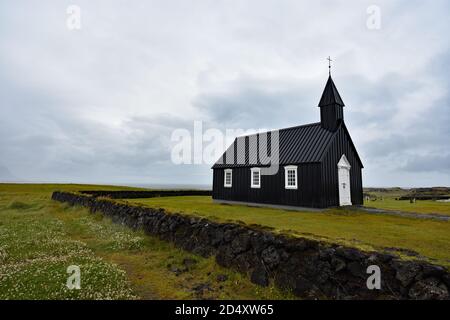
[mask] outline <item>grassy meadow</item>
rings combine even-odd
[[[187,214],[204,217],[217,221],[240,221],[249,225],[257,225],[272,228],[274,232],[279,232],[353,246],[366,250],[381,249],[396,252],[403,256],[407,253],[406,259],[416,253],[420,257],[431,259],[440,264],[450,267],[450,222],[427,219],[418,219],[387,215],[370,214],[360,210],[340,208],[336,209],[330,209],[320,212],[306,212],[223,204],[213,203],[211,197],[203,196],[185,196],[181,197],[166,197],[143,199],[123,200],[138,205],[164,208],[171,212],[181,212]],[[450,202],[445,204],[450,207]]]
[[[419,200],[414,203],[410,203],[410,201],[406,200],[397,200],[387,197],[389,198],[378,199],[375,201],[365,201],[364,205],[367,207],[371,207],[381,209],[394,210],[399,211],[419,213],[426,214],[435,214],[446,215],[450,216],[450,202],[440,202],[429,200]]]
[[[407,200],[396,200],[396,198],[407,195],[410,191],[406,189],[394,188],[389,188],[387,189],[374,191],[369,189],[365,192],[372,196],[370,201],[365,200],[364,205],[367,207],[371,207],[381,209],[427,214],[450,215],[450,202],[441,202],[429,200],[417,200],[414,204]]]
[[[90,214],[85,208],[69,206],[50,200],[52,191],[109,190],[140,189],[113,186],[40,184],[0,184],[0,299],[238,299],[292,299],[291,295],[278,291],[275,287],[262,288],[251,283],[248,277],[220,267],[215,262],[213,257],[206,259],[186,252],[158,239],[113,223],[100,214]],[[239,221],[246,224],[263,226],[278,232],[348,245],[368,250],[376,249],[397,253],[407,259],[427,259],[450,268],[450,222],[427,219],[418,219],[387,215],[376,215],[353,209],[331,209],[320,212],[304,212],[213,203],[210,196],[184,196],[126,200],[122,201],[137,205],[165,208],[169,211],[204,217],[218,221]],[[412,212],[449,214],[449,203],[438,203],[431,201],[417,201]],[[81,290],[69,290],[65,284],[69,275],[66,271],[69,265],[78,265],[81,271]],[[407,211],[408,201],[397,201],[383,196],[383,200],[371,201],[370,206],[382,204],[398,210]],[[191,261],[188,267],[184,261]],[[226,281],[218,281],[221,276]]]
[[[0,184],[0,300],[5,299],[202,299],[206,298],[219,299],[288,299],[293,297],[285,293],[281,293],[273,287],[261,288],[251,283],[248,278],[232,271],[224,269],[217,265],[212,257],[207,259],[187,253],[157,239],[116,224],[99,214],[90,214],[85,208],[73,207],[49,200],[53,190],[71,191],[92,189],[116,190],[125,188],[116,186]],[[81,273],[81,290],[69,290],[66,285],[69,274],[65,270],[72,265],[79,265]],[[183,262],[187,259],[195,260],[189,264],[189,269]],[[218,275],[226,277],[226,281],[217,281]]]

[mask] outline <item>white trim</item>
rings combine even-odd
[[[259,168],[251,168],[251,177],[250,175],[251,183],[251,188],[261,188],[261,169]],[[254,184],[254,181],[253,176],[254,172],[258,172],[259,182],[259,184]]]
[[[339,161],[337,165],[338,168],[345,168],[350,169],[351,167],[351,166],[348,160],[345,155],[346,154],[343,154]]]
[[[290,165],[284,167],[285,171],[285,189],[298,189],[298,173],[297,166]],[[294,170],[295,172],[295,185],[288,185],[288,172]]]
[[[224,172],[224,187],[229,188],[233,187],[232,186],[232,169],[225,169]],[[227,184],[227,176],[228,172],[230,175],[230,182],[231,183]]]

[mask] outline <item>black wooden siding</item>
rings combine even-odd
[[[251,166],[233,168],[232,188],[224,188],[224,168],[214,168],[213,179],[213,198],[217,199],[247,202],[323,208],[333,206],[339,206],[338,171],[337,164],[344,153],[351,165],[350,173],[351,195],[352,204],[357,205],[363,204],[362,170],[363,166],[344,123],[342,121],[338,130],[333,133],[328,145],[320,148],[326,150],[319,162],[307,163],[291,163],[298,166],[298,190],[285,189],[285,177],[284,167],[287,163],[279,166],[278,174],[271,176],[261,176],[261,188],[251,188]]]
[[[336,105],[331,105],[324,107],[322,107],[320,111],[321,113],[321,122],[324,128],[326,128],[332,131],[336,129],[340,122],[336,120],[343,120],[344,118],[343,111],[343,107],[339,105],[335,104]]]
[[[345,154],[351,166],[350,173],[351,195],[351,200],[353,205],[363,205],[362,164],[354,148],[349,135],[344,125],[342,125],[338,130],[322,161],[321,168],[322,177],[321,182],[322,189],[321,194],[321,203],[322,207],[339,206],[339,197],[338,174],[337,164],[339,161],[343,154]]]
[[[214,169],[213,178],[213,199],[271,204],[294,206],[317,207],[323,207],[320,202],[321,200],[321,176],[319,163],[297,164],[298,185],[298,189],[285,189],[285,171],[284,166],[280,166],[277,175],[261,175],[261,188],[251,188],[251,168],[247,167],[233,168],[232,179],[232,188],[224,188],[224,169],[220,168]]]

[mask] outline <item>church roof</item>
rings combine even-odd
[[[212,167],[213,169],[220,168],[248,167],[269,165],[269,163],[283,165],[307,163],[318,163],[322,161],[332,141],[342,128],[347,136],[352,149],[355,153],[358,160],[363,166],[361,161],[343,120],[337,118],[337,130],[329,130],[319,122],[277,130],[245,136],[237,137],[232,144]],[[345,106],[334,83],[330,75],[319,103],[319,107],[322,107],[335,104]],[[277,132],[279,136],[279,159],[278,163],[266,155],[271,153],[271,139]],[[260,148],[264,147],[265,143],[267,147],[258,152]],[[260,153],[262,158],[258,158]]]
[[[344,102],[343,102],[337,89],[330,75],[329,77],[325,87],[321,98],[318,106],[320,107],[329,105],[336,104],[343,106],[344,106]]]
[[[329,144],[335,133],[322,127],[320,122],[305,125],[282,129],[278,130],[279,136],[279,165],[320,162]],[[270,153],[270,140],[274,131],[269,131],[266,140],[261,140],[261,133],[247,136],[238,137],[222,156],[214,165],[213,168],[225,168],[240,167],[257,166],[262,165],[267,162],[257,157],[260,141],[267,142],[269,152],[262,152],[262,154]],[[257,143],[250,145],[250,139],[255,138]],[[245,161],[238,161],[240,156],[244,157],[245,151]],[[257,145],[256,149],[253,145]],[[254,161],[250,159],[257,159]]]

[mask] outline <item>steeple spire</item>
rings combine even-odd
[[[336,130],[339,124],[344,118],[343,111],[344,103],[330,75],[329,76],[323,92],[318,106],[321,110],[321,123],[323,127],[331,131]]]
[[[339,106],[344,106],[344,102],[343,102],[337,89],[331,77],[331,75],[329,75],[329,77],[325,87],[321,98],[318,106],[320,107],[329,105],[334,104],[341,105]]]

